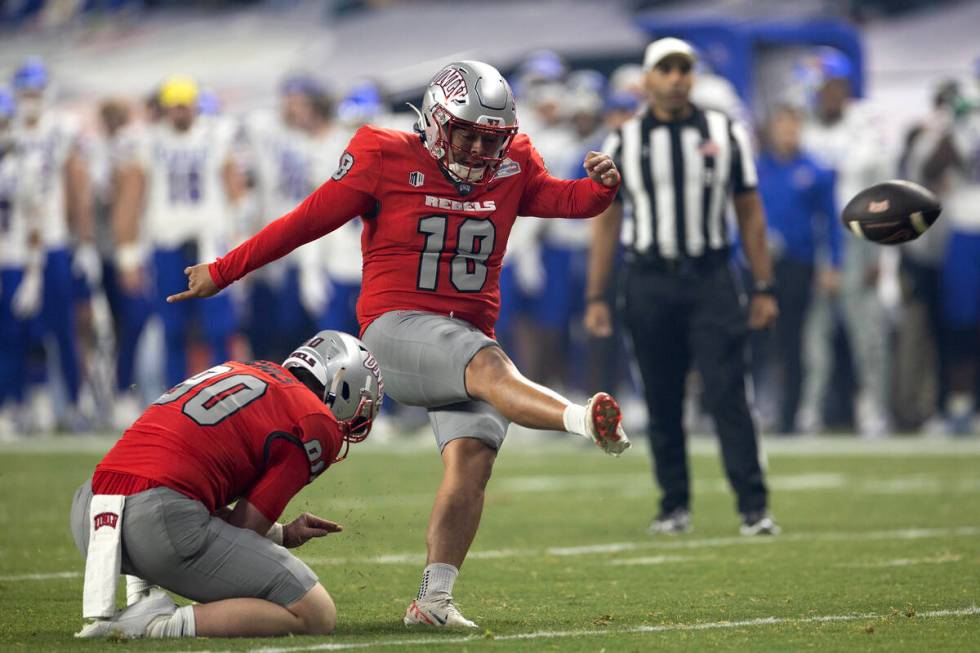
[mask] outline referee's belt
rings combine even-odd
[[[727,248],[718,250],[708,250],[698,257],[681,256],[674,258],[669,258],[654,254],[632,254],[627,257],[627,262],[630,267],[643,271],[650,271],[675,276],[686,276],[690,277],[703,275],[728,265],[730,258],[730,250]]]

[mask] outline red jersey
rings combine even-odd
[[[298,207],[210,266],[211,277],[220,288],[360,214],[365,219],[362,237],[363,279],[357,310],[362,333],[372,321],[387,311],[403,309],[430,311],[466,320],[492,337],[500,305],[499,275],[509,233],[518,215],[567,218],[590,218],[606,209],[618,191],[586,178],[568,182],[551,177],[527,136],[518,134],[493,181],[483,186],[451,182],[416,134],[364,126],[355,134],[343,156],[338,171]]]
[[[128,430],[97,466],[92,489],[97,493],[126,493],[161,485],[201,501],[212,513],[240,498],[245,498],[272,521],[276,521],[291,498],[326,469],[339,453],[343,438],[337,423],[320,400],[281,366],[260,360],[252,363],[228,362],[193,376],[161,396]],[[126,482],[126,476],[137,482]]]

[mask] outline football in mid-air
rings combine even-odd
[[[941,211],[941,204],[932,192],[917,184],[902,180],[891,180],[870,187],[860,192],[847,204],[842,213],[842,220],[845,226],[857,236],[881,244],[889,245],[903,243],[916,239],[935,222]]]

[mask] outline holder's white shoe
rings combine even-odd
[[[152,591],[145,597],[115,615],[112,619],[104,620],[98,620],[86,625],[82,630],[75,634],[75,638],[94,638],[105,637],[116,634],[129,638],[139,638],[146,637],[152,622],[161,617],[167,617],[173,614],[177,608],[176,604],[168,594],[162,590],[157,589]]]

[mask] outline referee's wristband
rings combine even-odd
[[[772,281],[756,281],[752,291],[752,295],[765,295],[776,296],[776,284]]]

